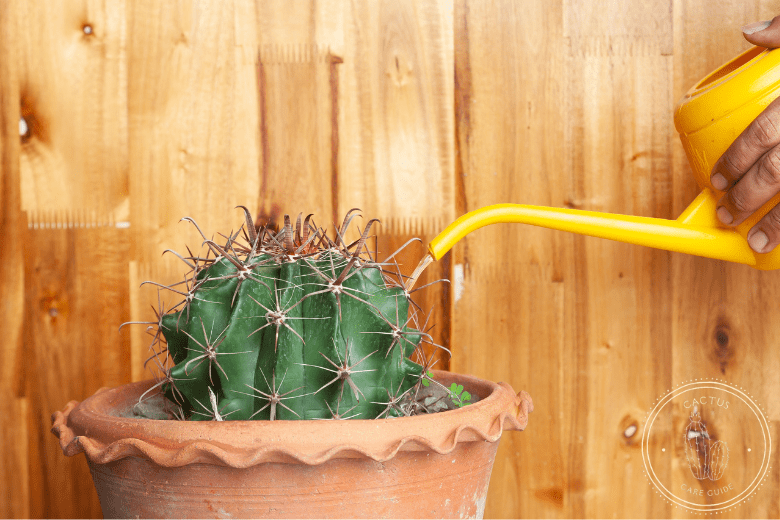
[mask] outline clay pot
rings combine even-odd
[[[52,416],[52,432],[58,436],[64,453],[69,456],[85,452],[105,517],[172,517],[185,518],[208,517],[322,517],[429,517],[482,517],[492,468],[502,430],[523,430],[534,405],[526,392],[516,394],[507,383],[496,383],[437,370],[434,376],[447,386],[455,381],[483,399],[462,408],[428,415],[392,419],[333,421],[270,421],[184,422],[119,417],[136,404],[140,395],[154,383],[149,381],[101,390],[81,403],[73,401]]]

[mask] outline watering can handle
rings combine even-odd
[[[620,215],[564,208],[555,208],[515,204],[500,204],[486,207],[464,214],[429,243],[429,253],[433,260],[438,260],[456,243],[471,232],[487,225],[498,223],[522,223],[666,250],[745,264],[760,268],[776,268],[780,265],[768,267],[760,265],[759,259],[771,254],[760,255],[752,251],[740,230],[723,226],[717,220],[715,210],[719,195],[706,187],[677,220]]]

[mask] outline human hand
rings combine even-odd
[[[780,97],[774,101],[743,131],[714,165],[711,177],[712,187],[726,192],[718,204],[717,215],[720,221],[727,225],[738,225],[780,192]],[[780,242],[780,205],[773,207],[747,234],[749,246],[758,253],[765,253],[774,249]],[[780,15],[772,20],[747,25],[742,28],[744,36],[749,42],[762,47],[775,48],[780,47]]]

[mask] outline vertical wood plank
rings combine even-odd
[[[361,207],[368,215],[383,219],[385,232],[408,234],[438,233],[454,215],[454,151],[452,105],[454,82],[452,75],[453,49],[452,7],[450,1],[430,1],[421,2],[359,2],[351,4],[347,13],[343,75],[344,94],[339,97],[343,104],[344,129],[341,133],[341,181],[339,189],[340,214],[352,207]]]
[[[18,29],[15,3],[0,3],[0,243],[5,246],[0,248],[0,328],[3,340],[0,348],[3,361],[0,371],[0,392],[4,397],[0,402],[0,458],[3,462],[0,474],[0,485],[3,491],[0,497],[0,516],[11,518],[30,517],[30,500],[28,454],[29,450],[27,422],[29,401],[23,385],[25,368],[23,333],[24,281],[23,257],[21,249],[13,246],[21,242],[23,219],[21,208],[21,198],[19,162],[20,148],[19,125],[20,111],[18,73],[16,55],[16,37]]]
[[[22,209],[29,212],[76,210],[89,212],[118,221],[126,221],[128,216],[127,141],[127,71],[124,2],[81,1],[75,2],[17,2],[19,29],[15,42],[18,54],[21,109],[28,127],[21,158],[21,187]]]
[[[69,3],[13,2],[15,52],[12,57],[19,72],[11,89],[26,125],[19,154],[9,172],[21,176],[18,200],[30,226],[48,231],[21,230],[14,248],[23,253],[24,315],[21,392],[26,400],[20,407],[28,439],[19,445],[27,461],[22,492],[29,516],[95,516],[101,514],[84,459],[64,459],[55,440],[49,435],[51,413],[63,406],[68,398],[84,398],[101,386],[128,382],[127,347],[116,335],[116,323],[127,318],[127,244],[110,233],[97,236],[76,228],[127,220],[127,117],[124,3],[92,2]],[[62,488],[74,493],[51,493]],[[55,231],[51,228],[73,228],[68,231]],[[96,314],[107,320],[95,322]],[[30,243],[43,238],[44,243]],[[81,504],[73,497],[83,497]]]
[[[576,328],[569,337],[587,368],[583,392],[568,405],[578,409],[572,425],[580,450],[579,477],[584,485],[569,505],[572,514],[586,516],[632,516],[639,510],[650,516],[668,516],[671,511],[646,484],[640,450],[643,421],[648,408],[671,383],[671,254],[630,245],[575,236],[574,249],[577,275],[571,288]],[[610,3],[600,24],[593,17],[605,7],[596,1],[567,5],[564,35],[569,46],[567,65],[570,109],[567,115],[567,169],[572,177],[572,206],[584,209],[674,219],[671,206],[670,141],[673,131],[671,116],[675,99],[671,97],[672,63],[671,2],[662,0],[629,7]]]
[[[572,377],[571,369],[578,369],[565,345],[568,318],[566,306],[570,280],[570,238],[548,230],[502,224],[479,230],[454,247],[453,370],[511,384],[516,390],[529,389],[536,405],[526,432],[505,435],[499,448],[486,509],[486,517],[559,517],[578,513],[569,507],[571,495],[582,489],[575,450],[577,435],[565,430],[575,412],[567,406],[577,389],[579,379]],[[562,3],[460,2],[456,4],[455,64],[458,168],[458,213],[470,211],[486,205],[505,202],[564,205],[567,180],[561,147],[566,114],[562,30]]]
[[[181,248],[183,243],[200,244],[202,239],[193,226],[178,223],[183,216],[192,216],[208,234],[229,229],[242,219],[241,211],[232,209],[238,204],[253,208],[257,205],[259,132],[256,83],[257,37],[254,26],[255,12],[251,2],[193,4],[185,1],[160,4],[156,2],[133,2],[128,5],[128,47],[129,167],[131,198],[131,218],[134,241],[133,259],[143,263],[158,262],[163,248]],[[177,261],[172,257],[161,262],[177,271]]]
[[[294,220],[299,213],[314,215],[314,221],[320,226],[328,226],[337,220],[337,166],[338,122],[334,115],[334,107],[338,94],[338,77],[337,66],[341,59],[330,54],[328,49],[316,45],[296,44],[266,44],[261,47],[258,69],[258,86],[260,101],[262,164],[260,170],[260,215],[282,224],[281,217],[289,213]]]
[[[260,171],[259,214],[261,222],[270,221],[278,225],[286,213],[294,218],[300,213],[312,215],[317,226],[328,228],[341,219],[338,213],[338,179],[339,129],[338,106],[340,88],[339,72],[343,47],[343,2],[306,0],[261,2],[257,8],[259,50],[258,85],[260,120]]]
[[[25,317],[24,343],[26,355],[25,384],[29,397],[31,517],[100,517],[100,508],[84,456],[64,457],[58,443],[50,434],[51,414],[72,399],[83,400],[101,387],[122,385],[130,380],[129,342],[118,335],[116,326],[129,315],[127,292],[128,284],[127,260],[129,240],[128,231],[104,226],[98,229],[28,230],[24,241]]]
[[[767,420],[776,422],[780,415],[780,407],[774,398],[780,385],[780,354],[775,347],[780,329],[780,310],[775,303],[780,293],[780,282],[775,273],[758,271],[745,266],[680,255],[673,258],[673,314],[676,318],[674,330],[674,381],[686,381],[696,378],[721,379],[745,389],[768,410]],[[742,38],[739,27],[750,22],[774,18],[780,11],[778,2],[720,2],[716,11],[708,1],[686,0],[675,3],[674,89],[676,100],[704,76],[751,45]],[[758,517],[776,517],[780,510],[780,473],[773,469],[768,480],[751,500],[743,502],[734,510],[723,513],[725,518]],[[681,145],[675,135],[673,155],[674,206],[680,212],[699,191]],[[711,425],[736,453],[744,453],[751,445],[751,438],[741,425],[722,421]],[[685,467],[674,468],[671,476],[676,484],[686,481]],[[683,425],[688,421],[687,410],[680,410],[674,420]],[[774,449],[771,466],[776,469],[780,457]],[[777,439],[778,427],[770,422],[773,441]],[[740,471],[735,460],[729,471]]]
[[[631,49],[629,54],[637,54],[640,49],[649,54],[671,55],[673,45],[673,3],[666,0],[651,0],[640,2],[609,2],[564,0],[564,35],[576,48],[601,49],[601,52],[613,52],[626,55],[626,49]]]
[[[483,73],[474,72],[488,53],[471,50],[468,111],[457,110],[470,132],[459,136],[459,143],[468,145],[463,171],[469,176],[484,169],[476,181],[464,178],[466,194],[517,194],[512,201],[661,216],[668,215],[669,182],[651,182],[663,177],[668,130],[652,125],[672,105],[668,94],[646,86],[649,80],[668,78],[670,64],[660,55],[670,47],[670,38],[658,33],[637,47],[619,39],[604,44],[585,32],[572,32],[572,9],[592,12],[596,6],[564,4],[557,18],[548,4],[537,8],[539,15],[513,18],[506,4],[500,11],[501,20],[489,27],[509,26],[512,19],[528,21],[501,35],[515,40],[485,46],[504,49],[494,60],[510,55],[506,63],[487,62]],[[647,273],[650,266],[663,280],[666,261],[663,253],[636,251],[590,239],[575,238],[552,243],[550,231],[525,229],[514,232],[497,228],[475,251],[489,251],[495,259],[491,270],[503,279],[513,280],[511,264],[518,265],[525,286],[537,272],[542,283],[561,282],[562,305],[555,302],[556,291],[550,286],[536,302],[549,308],[530,324],[547,345],[561,345],[561,365],[552,354],[539,361],[562,369],[561,389],[530,382],[536,402],[544,403],[551,394],[566,395],[561,405],[572,414],[561,428],[545,432],[539,443],[559,445],[561,450],[531,449],[536,457],[565,452],[564,472],[569,479],[544,485],[530,484],[535,502],[505,514],[530,515],[558,515],[555,506],[576,516],[603,515],[607,511],[634,510],[636,497],[617,503],[610,487],[598,484],[604,480],[626,482],[642,473],[637,442],[623,438],[624,424],[640,421],[645,400],[638,398],[614,408],[621,395],[653,396],[654,379],[603,378],[602,373],[626,373],[627,366],[653,366],[651,345],[654,337],[669,336],[668,306],[659,305],[645,317],[638,310],[662,296]],[[512,62],[527,66],[526,85],[499,88]],[[498,110],[479,112],[498,93],[497,107],[521,105],[523,96],[529,97],[525,111],[516,110],[501,123],[503,114]],[[466,269],[477,264],[472,248],[482,237],[467,238]],[[513,140],[540,144],[521,156],[510,147]],[[652,331],[636,339],[636,322],[663,324]],[[519,310],[514,338],[533,334],[519,328],[530,312]],[[617,32],[633,37],[644,35],[619,16],[623,25]],[[506,237],[522,233],[525,247],[506,246]],[[480,34],[478,39],[469,24],[469,41],[485,44],[492,35]],[[484,124],[500,137],[488,141],[486,132],[481,143],[478,134]],[[517,299],[525,290],[517,285],[501,301]],[[498,176],[504,171],[520,172],[520,179],[506,181]],[[565,68],[555,68],[555,59],[567,54]],[[522,352],[522,345],[499,347],[501,351]],[[559,467],[562,463],[547,460],[528,463]],[[555,259],[555,245],[566,252],[560,261]],[[526,442],[533,442],[533,426],[526,433]],[[461,310],[456,307],[456,339]],[[557,130],[549,121],[566,121]],[[534,107],[542,114],[534,126]],[[547,245],[532,248],[534,238]],[[548,374],[541,365],[533,374]],[[564,153],[566,162],[553,162]],[[486,204],[479,200],[471,209]],[[602,461],[616,460],[612,467]],[[505,91],[509,100],[499,97]]]
[[[640,447],[641,431],[639,427],[650,405],[671,383],[671,289],[670,254],[635,246],[585,238],[575,238],[575,253],[583,276],[572,288],[579,302],[575,311],[579,328],[571,339],[584,353],[588,373],[586,415],[578,425],[584,452],[582,478],[591,492],[578,498],[583,516],[611,514],[631,515],[637,508],[659,516],[668,514],[667,505],[656,500],[652,488],[634,489],[634,482],[644,480]],[[671,59],[658,55],[580,55],[574,51],[572,59],[573,77],[571,83],[573,106],[568,118],[571,129],[569,168],[575,180],[574,194],[580,208],[666,218],[672,217],[669,171],[670,116],[673,104],[670,93]],[[638,427],[629,438],[624,433],[630,424]]]
[[[342,0],[266,0],[257,4],[258,39],[261,46],[279,46],[314,45],[326,49],[336,56],[341,56],[344,48],[344,18],[346,2]]]

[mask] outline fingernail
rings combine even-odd
[[[748,242],[751,248],[756,252],[760,253],[768,243],[768,237],[763,231],[757,230],[748,237]]]
[[[742,27],[741,29],[744,34],[750,35],[764,30],[770,26],[773,21],[769,20],[767,21],[761,21],[748,24]]]
[[[724,207],[719,207],[716,212],[719,220],[725,225],[729,225],[733,222],[733,218],[729,211]]]
[[[716,173],[711,176],[711,183],[714,188],[720,191],[724,191],[728,185],[728,182],[724,176],[720,173]]]

